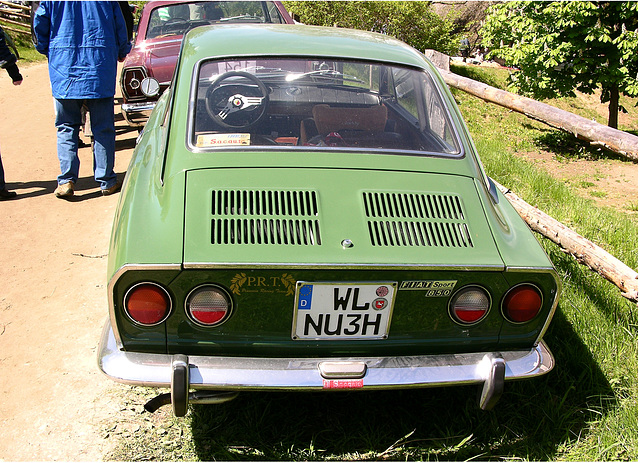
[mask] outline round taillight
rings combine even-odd
[[[489,296],[485,290],[476,286],[472,286],[463,288],[454,295],[450,303],[450,312],[452,317],[456,322],[467,325],[476,323],[483,319],[488,313],[490,306],[490,300]]]
[[[135,68],[128,68],[123,71],[122,88],[124,92],[129,99],[136,98],[140,98],[144,96],[141,87],[141,83],[147,75],[146,69],[137,67]]]
[[[187,298],[186,305],[186,310],[191,319],[198,324],[210,327],[222,323],[227,317],[230,312],[231,306],[230,300],[225,291],[218,287],[210,285],[206,285],[197,288],[192,291]]]
[[[125,297],[125,309],[128,316],[135,322],[142,325],[150,326],[159,324],[167,318],[171,310],[171,300],[169,295],[165,289],[154,283],[141,283],[130,288]]]
[[[532,320],[539,312],[542,306],[542,297],[540,291],[535,286],[528,284],[524,284],[512,288],[506,295],[503,302],[503,315],[510,321],[516,323],[523,323]]]

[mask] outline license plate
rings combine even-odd
[[[334,283],[326,282],[297,282],[294,310],[293,339],[331,340],[348,339],[387,339],[397,286],[397,282]]]

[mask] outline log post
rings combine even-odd
[[[611,128],[588,119],[537,101],[495,88],[468,78],[463,77],[442,69],[440,71],[447,85],[464,91],[480,98],[523,114],[531,118],[542,122],[552,127],[566,131],[573,134],[577,137],[603,147],[635,161],[638,161],[638,137],[629,133]]]
[[[527,203],[508,189],[494,181],[498,187],[531,229],[539,233],[559,245],[562,249],[618,287],[624,297],[636,303],[638,302],[638,273],[598,246],[543,212]]]

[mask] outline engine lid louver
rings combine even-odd
[[[211,243],[228,245],[239,244],[268,245],[321,245],[317,196],[315,191],[295,191],[223,190],[213,190],[212,195]]]
[[[457,195],[443,194],[409,194],[395,193],[365,192],[363,195],[364,205],[370,239],[373,246],[394,246],[451,247],[464,248],[473,246],[462,202]]]

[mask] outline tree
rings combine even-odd
[[[517,69],[511,76],[510,86],[515,87],[520,93],[537,98],[553,98],[565,96],[575,96],[575,90],[589,94],[601,89],[601,103],[609,102],[609,127],[617,128],[619,110],[624,110],[619,103],[620,94],[636,98],[638,94],[638,2],[600,2],[574,1],[543,2],[513,1],[492,6],[482,31],[484,45],[490,49],[490,56],[504,59],[507,64]]]
[[[452,33],[453,25],[450,21],[440,18],[431,8],[431,2],[415,1],[288,1],[284,3],[290,13],[297,16],[301,22],[311,25],[332,26],[364,30],[386,34],[394,37],[412,46],[418,50],[433,49],[446,54],[452,54],[456,52],[459,46],[458,36]]]

